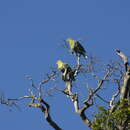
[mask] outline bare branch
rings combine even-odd
[[[125,66],[126,72],[128,68],[127,68],[129,64],[128,59],[128,58],[122,51],[117,49],[116,52],[116,53],[123,61]]]
[[[11,101],[12,100],[17,101],[22,100],[27,98],[31,98],[29,99],[34,98],[36,97],[34,96],[22,96],[24,97],[14,98],[10,99],[12,98],[7,99]]]
[[[40,109],[44,114],[44,116],[46,120],[49,124],[50,126],[56,130],[61,130],[61,129],[52,119],[50,113],[50,105],[42,99],[42,92],[41,88],[42,90],[42,85],[47,83],[52,80],[54,80],[55,76],[56,78],[56,73],[55,71],[51,71],[53,72],[49,75],[47,75],[47,79],[46,80],[42,80],[37,88],[36,84],[35,86],[33,79],[29,76],[27,78],[31,81],[31,85],[32,87],[33,88],[29,89],[29,95],[26,95],[21,97],[4,100],[3,99],[2,97],[1,104],[4,104],[9,105],[9,103],[12,105],[16,105],[15,102],[20,101],[26,99],[31,99],[31,100],[28,105],[30,107],[40,108]],[[33,92],[33,89],[37,90]]]
[[[49,76],[47,73],[47,79],[43,80],[39,83],[39,88],[38,89],[39,93],[39,97],[42,98],[42,91],[43,85],[49,82],[50,81],[55,79],[57,75],[56,72],[57,71],[52,71],[52,72]]]
[[[109,104],[109,101],[106,100],[98,94],[96,93],[95,95],[104,102],[108,104]]]
[[[47,79],[46,80],[42,80],[40,83],[40,85],[44,84],[50,81],[50,80],[54,80],[54,79],[56,76],[56,71],[53,71],[49,76],[47,73]]]
[[[124,82],[122,88],[121,87],[120,101],[123,99],[127,99],[127,97],[129,101],[130,86],[130,69],[129,65],[128,58],[124,53],[119,50],[116,50],[116,54],[121,57],[121,58],[123,61],[125,66],[126,72],[124,76]]]
[[[90,128],[92,127],[92,123],[91,122],[86,115],[85,112],[89,107],[93,105],[94,104],[89,104],[85,105],[81,108],[79,108],[79,105],[78,96],[79,95],[75,94],[72,101],[73,101],[75,110],[76,113],[79,114],[83,122]]]
[[[84,104],[88,104],[89,101],[92,100],[93,97],[97,92],[98,91],[100,90],[104,82],[108,77],[108,75],[109,77],[111,73],[112,72],[108,71],[102,80],[99,81],[98,86],[95,90],[91,89],[91,93],[89,93],[88,100],[87,98],[84,102]]]
[[[110,109],[110,113],[112,113],[115,107],[114,102],[116,97],[119,95],[120,91],[118,90],[112,97],[109,103]]]
[[[26,77],[30,82],[31,80],[31,86],[37,90],[37,88],[32,78],[32,77],[27,75]]]
[[[44,116],[46,120],[49,124],[50,126],[56,130],[62,130],[52,119],[50,115],[50,105],[42,99],[38,99],[39,103],[35,104],[29,104],[29,107],[41,108],[40,109],[44,114]]]
[[[50,125],[51,126],[56,130],[62,130],[52,119],[50,115],[50,105],[42,99],[40,101],[43,105],[40,106],[41,111],[45,114],[45,118]],[[43,106],[44,104],[45,106],[46,107]]]

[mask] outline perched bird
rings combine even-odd
[[[67,96],[68,97],[72,95],[72,91],[71,93],[72,89],[72,81],[75,80],[74,75],[75,71],[73,71],[69,65],[60,60],[59,59],[56,63],[58,67],[58,70],[62,72],[62,80],[64,80],[66,84],[66,88],[65,88],[64,92]]]
[[[86,52],[84,48],[80,43],[79,41],[76,41],[70,38],[66,39],[66,42],[68,42],[71,50],[73,54],[74,52],[76,55],[76,56],[80,57],[81,55],[85,58],[89,58],[86,56]]]
[[[71,69],[68,64],[67,64],[60,60],[59,59],[56,63],[58,67],[58,70],[62,72],[63,74],[67,68],[70,69]]]
[[[58,70],[62,72],[63,74],[62,73],[62,78],[64,81],[68,81],[72,80],[70,81],[74,80],[74,72],[69,65],[60,60],[59,59],[56,63],[58,67]]]

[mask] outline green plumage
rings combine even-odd
[[[76,56],[80,57],[81,55],[86,58],[87,58],[85,49],[84,48],[80,43],[79,41],[76,41],[70,38],[69,38],[66,40],[69,44],[70,48],[73,54],[74,52],[76,55]]]
[[[74,76],[74,72],[69,65],[60,60],[58,60],[56,64],[58,65],[58,69],[62,72],[62,80],[66,81],[70,81],[75,80]]]

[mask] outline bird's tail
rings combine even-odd
[[[83,56],[86,58],[84,59],[88,59],[88,56],[87,55]]]
[[[87,55],[83,55],[85,59],[88,59],[88,56]]]

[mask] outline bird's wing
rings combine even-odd
[[[75,47],[82,51],[83,53],[87,53],[86,52],[84,48],[79,42],[80,41],[76,41],[75,43]]]

